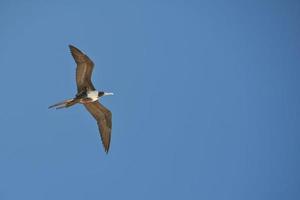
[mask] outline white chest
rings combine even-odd
[[[91,99],[93,100],[91,101],[95,101],[99,99],[98,95],[98,91],[88,91],[87,93],[87,97]]]

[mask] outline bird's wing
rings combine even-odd
[[[77,91],[79,92],[83,90],[95,90],[95,88],[92,83],[91,81],[91,77],[93,69],[94,64],[92,60],[86,55],[80,51],[80,50],[75,47],[71,45],[69,45],[70,50],[73,57],[77,65],[76,71],[76,75]]]
[[[104,148],[107,154],[110,146],[111,133],[112,125],[112,115],[111,111],[106,108],[101,104],[97,101],[93,102],[85,104],[84,105],[86,108],[96,120],[97,122],[101,137]]]

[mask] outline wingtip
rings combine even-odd
[[[74,45],[70,44],[68,46],[71,51],[73,50],[71,49],[77,49]]]
[[[104,147],[104,150],[107,155],[109,152],[109,145],[108,147]]]

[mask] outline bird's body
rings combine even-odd
[[[98,100],[99,98],[99,92],[95,90],[93,91],[87,91],[87,99],[91,101],[86,101],[89,102],[93,102]],[[86,102],[84,101],[82,102],[80,103],[82,103]]]
[[[82,91],[81,93],[77,94],[75,98],[79,99],[79,103],[80,103],[84,104],[93,102],[98,100],[100,97],[109,95],[113,95],[113,93],[110,93],[100,92],[96,90],[92,90],[88,91]]]
[[[76,95],[76,97],[80,99],[80,101],[79,102],[83,104],[92,102],[96,101],[100,98],[99,93],[99,92],[95,90],[91,90],[89,91],[84,91],[81,93]]]
[[[94,64],[89,58],[89,57],[84,54],[77,48],[71,45],[69,45],[72,55],[74,59],[77,64],[76,73],[77,93],[74,98],[63,101],[55,104],[48,108],[57,108],[55,109],[66,108],[72,106],[78,103],[83,104],[86,108],[96,120],[97,122],[105,152],[108,153],[109,148],[110,144],[112,123],[112,115],[110,111],[102,105],[98,101],[100,97],[108,95],[113,95],[113,93],[108,93],[96,90],[91,81],[91,77],[94,65]]]

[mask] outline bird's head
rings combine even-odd
[[[113,95],[113,93],[108,93],[101,91],[99,92],[98,93],[98,97],[106,96],[111,95]]]

